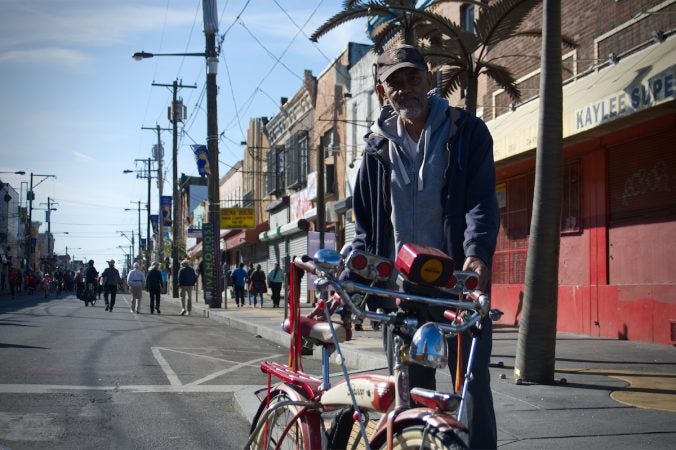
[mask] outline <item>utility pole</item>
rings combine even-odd
[[[171,131],[171,128],[162,128],[157,124],[155,128],[149,127],[141,127],[145,130],[152,130],[156,131],[157,137],[157,142],[153,156],[157,163],[157,185],[159,194],[158,197],[158,230],[156,256],[157,261],[163,261],[164,257],[163,252],[163,222],[161,219],[162,215],[161,208],[161,198],[163,194],[163,174],[162,170],[164,153],[160,135],[162,131]],[[148,203],[150,204],[150,199]]]
[[[30,177],[30,187],[27,193],[27,198],[29,203],[28,220],[27,229],[28,229],[26,245],[27,269],[34,270],[33,261],[34,247],[32,241],[32,203],[35,198],[35,195],[33,189],[50,177],[56,178],[56,175],[47,175],[35,174],[31,172]],[[34,177],[40,177],[42,178],[34,187]]]
[[[206,80],[207,116],[207,146],[209,153],[210,176],[208,181],[209,217],[211,232],[211,248],[203,247],[205,274],[205,299],[212,308],[220,308],[222,303],[221,292],[222,283],[220,257],[220,200],[219,185],[218,148],[217,97],[217,84],[218,54],[216,48],[216,34],[218,30],[218,21],[216,0],[203,0],[203,17],[205,38],[206,42],[205,51],[207,71]]]
[[[326,208],[325,207],[325,164],[324,141],[323,137],[320,137],[317,155],[317,221],[319,236],[319,250],[324,247],[325,215]]]
[[[173,210],[172,233],[173,242],[172,249],[172,298],[179,298],[178,273],[178,268],[179,264],[178,257],[178,247],[180,240],[180,222],[182,215],[180,202],[179,201],[177,157],[178,149],[178,134],[177,123],[184,121],[182,102],[178,103],[177,92],[179,88],[196,88],[196,85],[184,85],[176,80],[171,84],[152,83],[153,86],[158,86],[171,87],[173,94],[172,105],[169,109],[170,115],[169,119],[172,123],[173,138],[172,157],[172,180],[173,190],[172,194]]]

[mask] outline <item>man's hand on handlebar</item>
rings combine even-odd
[[[478,274],[478,282],[477,289],[481,291],[486,291],[488,287],[490,279],[490,271],[484,262],[479,258],[470,256],[466,258],[463,267],[463,271],[472,271]]]

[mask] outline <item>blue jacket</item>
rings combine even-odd
[[[449,120],[454,120],[455,125],[446,145],[448,152],[448,162],[445,172],[445,182],[441,202],[443,206],[444,251],[453,257],[457,266],[461,267],[466,256],[478,257],[490,267],[495,249],[499,224],[499,212],[495,190],[495,172],[492,139],[484,122],[461,109],[449,107],[446,112]],[[394,242],[391,218],[390,187],[391,164],[389,160],[388,139],[370,131],[365,137],[366,146],[361,166],[358,172],[353,195],[356,234],[352,246],[378,255],[390,257]]]

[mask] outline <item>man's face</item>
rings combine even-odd
[[[427,92],[432,88],[431,73],[413,68],[404,68],[394,72],[384,81],[378,85],[378,89],[382,96],[387,99],[402,119],[410,121],[421,120],[426,119],[428,108]]]

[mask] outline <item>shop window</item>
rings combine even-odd
[[[533,200],[534,172],[530,172],[514,178],[506,180],[497,187],[501,221],[493,263],[493,282],[500,284],[524,284]],[[561,230],[563,234],[581,231],[580,204],[581,193],[580,178],[580,165],[578,160],[565,163],[562,185]]]

